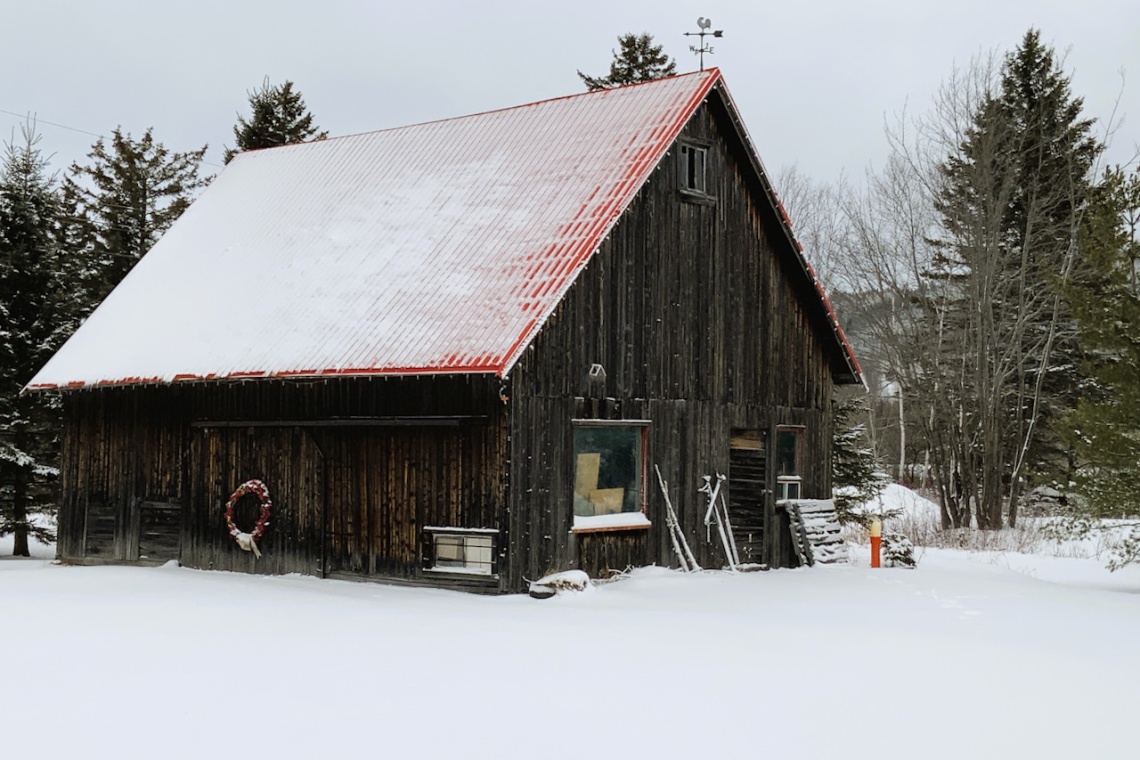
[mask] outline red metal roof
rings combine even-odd
[[[482,372],[506,375],[713,86],[722,78],[713,70],[449,120],[238,155],[30,383],[29,389],[239,378]]]

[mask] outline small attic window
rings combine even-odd
[[[706,172],[708,148],[701,146],[682,142],[679,146],[679,166],[680,188],[683,192],[704,196],[708,194]]]

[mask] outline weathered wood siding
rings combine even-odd
[[[830,491],[830,357],[825,354],[826,327],[807,305],[819,297],[793,266],[773,208],[756,200],[759,191],[742,147],[728,138],[727,112],[711,97],[686,127],[681,137],[708,148],[709,199],[695,198],[680,192],[676,150],[666,157],[540,333],[536,342],[512,372],[510,586],[553,570],[579,566],[594,574],[651,563],[676,565],[664,519],[664,505],[652,467],[658,465],[667,480],[685,532],[704,566],[718,566],[724,561],[718,538],[706,543],[704,496],[697,492],[704,474],[728,473],[731,432],[738,428],[765,430],[770,441],[777,425],[803,425],[803,496],[824,497]],[[648,530],[593,534],[572,533],[574,418],[650,419],[648,509],[652,525]],[[766,561],[779,562],[781,536],[770,530]],[[601,363],[607,375],[603,387],[591,382],[586,373],[592,363]],[[766,508],[770,525],[776,518],[770,498]],[[769,489],[774,485],[773,469],[768,467]]]
[[[443,376],[394,379],[340,379],[316,382],[266,381],[79,391],[66,394],[59,550],[61,558],[76,561],[162,561],[175,557],[188,566],[253,572],[423,579],[421,543],[425,526],[503,529],[499,544],[505,550],[506,506],[506,417],[496,378]],[[239,484],[254,477],[267,483],[274,505],[269,529],[260,544],[261,559],[239,549],[226,531],[222,513],[225,501]],[[257,518],[258,502],[249,496],[236,504],[235,523],[249,531]],[[432,573],[431,583],[499,588],[499,579],[447,577]]]
[[[59,552],[74,561],[159,561],[176,551],[184,565],[265,573],[297,572],[342,577],[381,577],[515,592],[546,572],[580,566],[596,576],[631,565],[675,564],[653,465],[667,478],[683,529],[705,567],[725,562],[719,540],[706,541],[701,475],[729,474],[733,431],[760,431],[769,445],[763,477],[766,492],[776,485],[770,449],[778,425],[803,426],[802,496],[825,497],[830,489],[830,399],[837,352],[813,285],[798,265],[745,149],[729,126],[729,114],[715,91],[685,128],[681,138],[707,148],[708,196],[681,193],[676,149],[662,162],[505,381],[485,376],[222,383],[67,392]],[[648,420],[646,492],[651,528],[572,534],[574,419]],[[428,574],[422,569],[423,530],[431,526],[498,529],[499,579],[460,579]],[[239,549],[225,531],[221,507],[237,485],[253,477],[266,481],[275,504],[260,561]],[[760,499],[764,532],[750,558],[780,565],[790,560],[774,502],[753,477],[736,485],[752,487],[752,510]],[[453,416],[458,424],[343,426],[337,418],[421,416]],[[238,504],[238,525],[253,526],[257,504],[248,499]],[[587,369],[596,362],[605,368],[605,382],[590,381]],[[173,546],[172,505],[180,505],[177,547]]]

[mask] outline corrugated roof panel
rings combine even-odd
[[[35,388],[249,377],[476,372],[507,373],[720,76],[715,70],[455,119],[239,155],[28,385]]]
[[[714,70],[614,90],[585,94],[456,119],[238,155],[28,386],[55,387],[208,378],[475,371],[505,373],[539,328],[720,74]]]

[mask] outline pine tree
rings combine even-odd
[[[629,33],[619,37],[620,51],[613,51],[614,59],[611,64],[609,74],[604,77],[593,77],[578,71],[578,75],[590,91],[647,81],[674,75],[676,71],[675,62],[667,55],[663,53],[661,45],[654,45],[652,36],[647,33],[638,34]]]
[[[841,523],[862,522],[862,515],[857,513],[856,509],[879,495],[885,486],[885,482],[879,470],[879,463],[867,438],[865,420],[869,414],[865,395],[851,395],[834,400],[832,410],[833,420],[832,473],[834,501],[839,519]]]
[[[137,141],[115,128],[108,146],[101,137],[88,155],[89,165],[73,164],[63,187],[64,202],[70,213],[64,224],[69,247],[85,258],[82,279],[88,306],[92,309],[110,292],[144,254],[189,206],[195,192],[210,180],[199,176],[200,163],[207,148],[186,152],[171,152],[155,139],[151,128]]]
[[[54,233],[59,214],[59,197],[53,181],[47,174],[47,163],[37,147],[38,139],[31,125],[25,128],[21,145],[8,144],[0,174],[0,401],[0,535],[14,534],[14,555],[29,556],[29,536],[48,543],[55,539],[51,527],[33,521],[35,514],[52,511],[50,500],[56,476],[58,408],[52,399],[40,394],[20,394],[21,389],[66,337],[70,327],[66,305],[70,284],[66,280],[67,268]]]
[[[1092,196],[1082,224],[1082,247],[1089,266],[1071,283],[1067,293],[1080,326],[1081,339],[1088,358],[1085,366],[1089,377],[1076,408],[1066,416],[1067,441],[1073,446],[1076,458],[1075,484],[1084,502],[1095,517],[1140,515],[1140,491],[1135,486],[1140,477],[1140,339],[1140,289],[1136,281],[1136,266],[1140,257],[1140,174],[1127,175],[1118,168],[1108,172]]]
[[[1089,190],[1090,170],[1102,147],[1091,135],[1092,121],[1082,117],[1082,100],[1070,95],[1069,81],[1036,30],[1029,30],[1018,49],[1006,57],[996,89],[981,101],[962,142],[942,165],[936,207],[941,222],[939,286],[930,289],[937,297],[926,305],[942,352],[937,369],[926,376],[942,392],[933,402],[942,425],[952,428],[954,488],[975,501],[979,527],[1001,528],[1005,503],[1013,525],[1021,487],[1027,477],[1064,454],[1050,425],[1076,398],[1080,349],[1062,293],[1064,283],[1082,265],[1075,235]]]
[[[1063,297],[1065,283],[1079,274],[1086,265],[1078,233],[1092,187],[1092,166],[1104,147],[1092,136],[1093,120],[1083,117],[1083,100],[1071,95],[1068,78],[1063,75],[1051,49],[1041,43],[1039,31],[1031,29],[1003,69],[1001,104],[1017,138],[1014,190],[1004,223],[1021,253],[1019,278],[1023,286],[1039,287],[1052,298],[1051,307],[1030,315],[1022,344],[1028,356],[1044,350],[1049,354],[1018,381],[1025,386],[1033,385],[1035,389],[1014,398],[1012,446],[1020,445],[1026,440],[1025,429],[1031,422],[1029,414],[1037,415],[1035,434],[1029,437],[1022,471],[1031,476],[1066,459],[1069,454],[1056,423],[1080,396],[1082,349],[1067,300]],[[1035,396],[1038,400],[1032,411],[1026,406]],[[1010,510],[1016,510],[1016,488]]]
[[[250,92],[248,96],[251,114],[248,120],[239,114],[237,123],[233,129],[237,147],[225,150],[224,161],[227,165],[239,152],[325,139],[328,133],[319,130],[313,123],[313,116],[307,109],[304,100],[291,81],[286,80],[282,86],[271,85],[267,77],[261,88]]]

